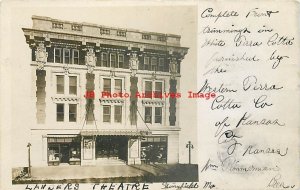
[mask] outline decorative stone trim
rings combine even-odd
[[[53,102],[55,103],[58,102],[76,102],[74,103],[79,102],[79,98],[77,97],[69,97],[63,96],[65,97],[51,97]]]
[[[142,104],[145,105],[162,106],[166,103],[162,100],[156,100],[150,99],[148,100],[142,100]]]
[[[125,100],[124,102],[124,99],[109,98],[101,98],[103,99],[99,99],[99,100],[102,105],[107,104],[124,104]]]

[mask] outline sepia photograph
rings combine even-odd
[[[197,50],[197,7],[189,5],[153,4],[121,5],[96,3],[92,5],[77,5],[69,6],[65,3],[52,3],[47,6],[27,5],[21,3],[10,7],[10,31],[9,40],[12,48],[10,53],[12,97],[11,145],[10,149],[11,175],[12,184],[26,184],[28,189],[41,188],[37,184],[72,184],[75,190],[78,183],[117,183],[198,182],[197,145],[197,114],[196,99],[188,97],[191,91],[196,92]]]

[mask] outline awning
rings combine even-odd
[[[55,138],[72,138],[77,137],[80,135],[78,134],[48,134],[43,136],[44,138],[48,137]]]
[[[150,131],[132,130],[83,130],[79,133],[83,136],[116,136],[141,136],[150,135],[151,133]]]

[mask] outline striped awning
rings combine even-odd
[[[49,134],[42,136],[44,137],[47,138],[45,137],[58,138],[72,138],[77,137],[80,135],[78,134]]]
[[[79,133],[83,136],[116,136],[141,136],[150,135],[150,133],[149,131],[131,130],[83,130]]]

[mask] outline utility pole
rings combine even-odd
[[[188,141],[188,144],[186,144],[186,148],[190,149],[189,150],[189,164],[191,164],[191,149],[195,148],[193,146],[193,144],[191,144],[191,141]]]
[[[30,153],[30,149],[31,145],[29,142],[27,146],[28,148],[28,167],[29,165],[28,170],[28,177],[31,177],[31,166]]]

